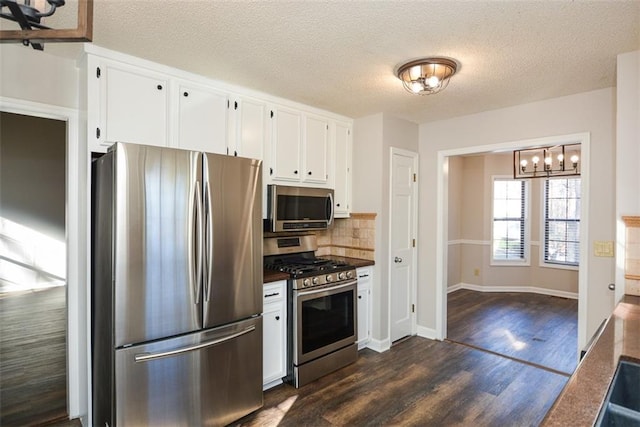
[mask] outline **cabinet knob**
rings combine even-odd
[[[189,93],[188,92],[184,92],[183,95],[184,97],[188,97],[189,95]]]
[[[358,299],[362,299],[362,296],[358,296]]]
[[[294,170],[294,174],[296,174],[297,176],[298,172],[297,170],[296,170]]]
[[[308,175],[312,175],[312,171],[310,171],[309,170]]]
[[[339,207],[340,207],[340,203],[337,203],[336,206]]]
[[[161,85],[157,85],[157,89],[160,90],[164,89],[163,88],[163,86]]]
[[[280,316],[276,316],[275,318],[276,320],[280,320]]]

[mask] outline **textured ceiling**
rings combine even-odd
[[[174,0],[154,1],[94,0],[94,44],[356,118],[379,112],[384,112],[420,123],[613,86],[615,82],[617,54],[640,49],[640,1],[296,1],[226,2],[206,0]],[[447,89],[437,95],[419,96],[406,93],[393,70],[403,62],[423,56],[444,56],[454,58],[462,65]],[[64,49],[49,42],[45,49],[53,53]]]

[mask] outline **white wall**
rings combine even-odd
[[[67,121],[66,221],[67,249],[68,352],[68,382],[69,412],[72,417],[82,417],[83,422],[87,425],[89,380],[88,369],[88,343],[87,328],[88,320],[87,225],[89,201],[88,196],[88,157],[85,138],[86,126],[80,119],[79,104],[79,70],[75,61],[15,44],[0,44],[0,110],[21,114]]]
[[[353,183],[353,212],[376,212],[375,277],[372,286],[372,348],[383,351],[389,347],[389,312],[388,291],[389,243],[388,239],[389,217],[389,172],[390,148],[394,147],[416,152],[418,148],[418,124],[383,114],[378,114],[354,120]]]
[[[615,240],[614,215],[615,176],[612,172],[615,166],[614,89],[609,88],[533,103],[420,125],[420,167],[421,171],[420,200],[420,238],[418,306],[423,308],[418,314],[418,325],[432,329],[436,328],[436,288],[442,284],[436,282],[436,256],[439,249],[436,243],[436,224],[438,207],[432,202],[437,199],[437,151],[519,141],[543,137],[589,132],[591,143],[590,170],[592,175],[588,210],[589,224],[589,240]],[[586,309],[587,317],[586,335],[591,336],[603,319],[609,316],[613,301],[613,294],[605,288],[614,277],[614,262],[612,258],[596,258],[590,253],[587,272],[589,296]]]
[[[616,256],[616,297],[621,298],[625,282],[624,275],[625,245],[625,227],[620,218],[624,215],[640,215],[640,170],[638,166],[640,162],[640,51],[637,51],[618,55],[617,66],[617,135],[616,168],[616,231],[617,235]]]

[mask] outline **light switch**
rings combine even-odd
[[[594,241],[594,255],[597,257],[614,257],[614,241]]]

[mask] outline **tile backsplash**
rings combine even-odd
[[[375,213],[352,213],[350,218],[336,219],[333,228],[329,230],[316,233],[318,245],[317,256],[323,256],[330,255],[364,259],[373,261],[375,253]]]

